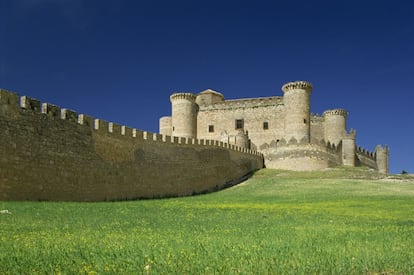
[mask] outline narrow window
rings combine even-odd
[[[264,130],[268,130],[269,129],[269,125],[268,122],[263,122],[263,128]]]
[[[243,119],[236,119],[235,124],[235,129],[243,129],[244,127],[244,123]]]
[[[304,118],[304,124],[308,123],[307,122],[306,118],[305,120]]]
[[[214,125],[209,125],[208,127],[208,131],[211,133],[214,132]]]

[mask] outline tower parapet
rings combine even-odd
[[[285,93],[290,90],[305,90],[305,91],[310,93],[311,92],[313,88],[311,83],[304,81],[297,81],[293,82],[289,82],[283,85],[282,87],[282,91]]]
[[[195,102],[196,98],[196,95],[192,93],[175,93],[170,96],[170,100],[172,105],[172,118],[171,116],[172,134],[174,136],[192,138],[196,138],[197,114],[197,106]]]
[[[334,109],[332,110],[328,110],[323,113],[324,121],[324,137],[325,141],[329,141],[332,144],[338,145],[342,139],[346,136],[346,124],[348,113],[345,109]]]
[[[304,140],[310,141],[310,96],[312,89],[312,85],[308,82],[300,81],[286,83],[282,86],[282,90],[284,93],[284,97],[283,99],[285,107],[285,139],[290,140],[293,138],[299,141]]]

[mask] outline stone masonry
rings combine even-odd
[[[0,200],[108,201],[133,199],[182,196],[214,191],[240,182],[253,172],[263,167],[263,156],[259,152],[215,140],[190,138],[194,133],[194,129],[177,128],[180,134],[188,137],[175,137],[142,131],[82,114],[47,103],[41,103],[37,100],[0,89]],[[193,100],[192,95],[176,97],[177,101],[183,101],[181,105],[177,104],[177,116],[182,112],[195,112],[193,104],[188,104],[186,100]],[[178,116],[182,120],[190,124],[193,120]]]
[[[341,109],[334,109],[325,111],[322,116],[311,114],[310,109],[310,100],[313,86],[308,82],[300,81],[286,83],[282,88],[284,95],[271,97],[225,100],[223,94],[210,89],[201,92],[197,94],[189,93],[175,93],[171,95],[172,115],[160,118],[160,133],[167,135],[216,140],[259,151],[264,155],[266,167],[297,170],[313,170],[342,165],[351,166],[367,166],[385,174],[388,174],[388,165],[389,151],[388,147],[377,146],[374,153],[356,146],[356,131],[352,129],[347,133],[347,121],[348,111]]]

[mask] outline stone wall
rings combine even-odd
[[[330,167],[341,165],[341,148],[324,144],[299,144],[294,141],[287,144],[282,140],[281,142],[272,144],[268,147],[261,150],[264,155],[266,167],[275,169],[298,170],[298,171],[313,170],[319,170]]]
[[[243,119],[243,130],[247,131],[250,140],[252,149],[258,150],[261,145],[273,139],[282,139],[284,135],[284,105],[281,97],[269,97],[267,98],[232,100],[228,100],[221,103],[217,103],[209,106],[200,106],[197,121],[197,138],[203,138],[221,140],[223,131],[232,136],[238,135],[238,130],[235,126],[237,119]],[[214,132],[209,132],[209,126],[214,126]],[[267,127],[264,126],[266,122]]]
[[[324,121],[323,117],[319,116],[320,115],[311,114],[310,120],[311,119],[310,127],[310,131],[311,141],[313,140],[317,140],[319,141],[324,139]]]
[[[238,182],[250,173],[263,167],[263,157],[259,153],[215,141],[173,137],[144,132],[84,115],[78,116],[75,112],[49,104],[43,104],[27,97],[21,97],[21,108],[18,103],[19,99],[17,95],[0,89],[0,200],[51,200],[74,201],[96,201],[162,197],[188,195],[216,190]]]
[[[376,157],[374,153],[367,150],[363,148],[359,147],[357,147],[355,151],[356,155],[356,166],[365,166],[378,170],[376,161]]]

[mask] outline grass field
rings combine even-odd
[[[401,177],[395,180],[379,179],[375,173],[364,169],[343,169],[318,172],[291,172],[265,169],[258,172],[249,180],[237,186],[216,193],[191,197],[156,200],[92,203],[18,202],[0,202],[0,210],[7,209],[12,214],[0,214],[0,274],[401,274],[414,274],[414,179]]]

